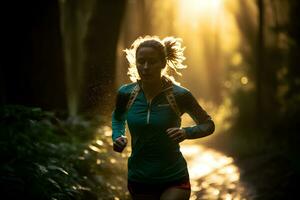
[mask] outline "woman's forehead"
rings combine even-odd
[[[151,47],[140,47],[137,52],[137,55],[135,56],[140,57],[159,57],[159,53],[155,48]]]

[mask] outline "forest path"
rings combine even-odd
[[[244,199],[248,200],[259,199],[267,200],[272,199],[294,199],[293,194],[296,194],[299,177],[298,177],[293,169],[289,160],[279,154],[264,153],[251,155],[241,158],[230,157],[220,150],[217,150],[211,146],[210,147],[203,145],[196,140],[182,142],[181,150],[187,160],[192,186],[192,192],[190,200],[239,200]]]
[[[181,150],[185,158],[186,158],[189,170],[192,188],[192,191],[190,200],[206,199],[209,200],[225,200],[236,199],[234,200],[243,199],[251,199],[251,196],[255,195],[254,188],[245,182],[240,179],[240,171],[239,167],[235,164],[235,160],[221,152],[216,150],[197,143],[196,141],[184,141],[181,146]]]

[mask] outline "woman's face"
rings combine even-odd
[[[161,70],[165,67],[165,64],[158,51],[151,47],[140,47],[137,52],[136,55],[136,64],[139,75],[142,81],[151,81],[160,79],[161,74]]]

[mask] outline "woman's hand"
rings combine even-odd
[[[113,144],[113,150],[120,153],[123,151],[127,144],[127,140],[126,136],[121,136],[117,138]]]
[[[179,143],[185,140],[187,137],[186,131],[183,129],[179,128],[175,127],[177,128],[170,128],[166,130],[167,136],[172,140],[177,143]]]

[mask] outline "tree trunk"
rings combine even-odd
[[[262,105],[262,76],[264,73],[264,30],[263,32],[264,24],[264,5],[263,0],[257,0],[258,8],[258,26],[257,41],[257,45],[256,66],[256,107],[257,125],[260,129],[263,126],[262,119],[264,119],[264,109]]]
[[[122,19],[125,9],[126,1],[111,1],[104,0],[100,1],[97,1],[89,23],[86,40],[86,47],[87,55],[85,63],[86,70],[85,75],[86,73],[86,93],[84,97],[84,103],[82,110],[94,113],[106,114],[111,112],[112,106],[114,102],[113,98],[116,76],[115,78],[116,70],[116,53]]]

